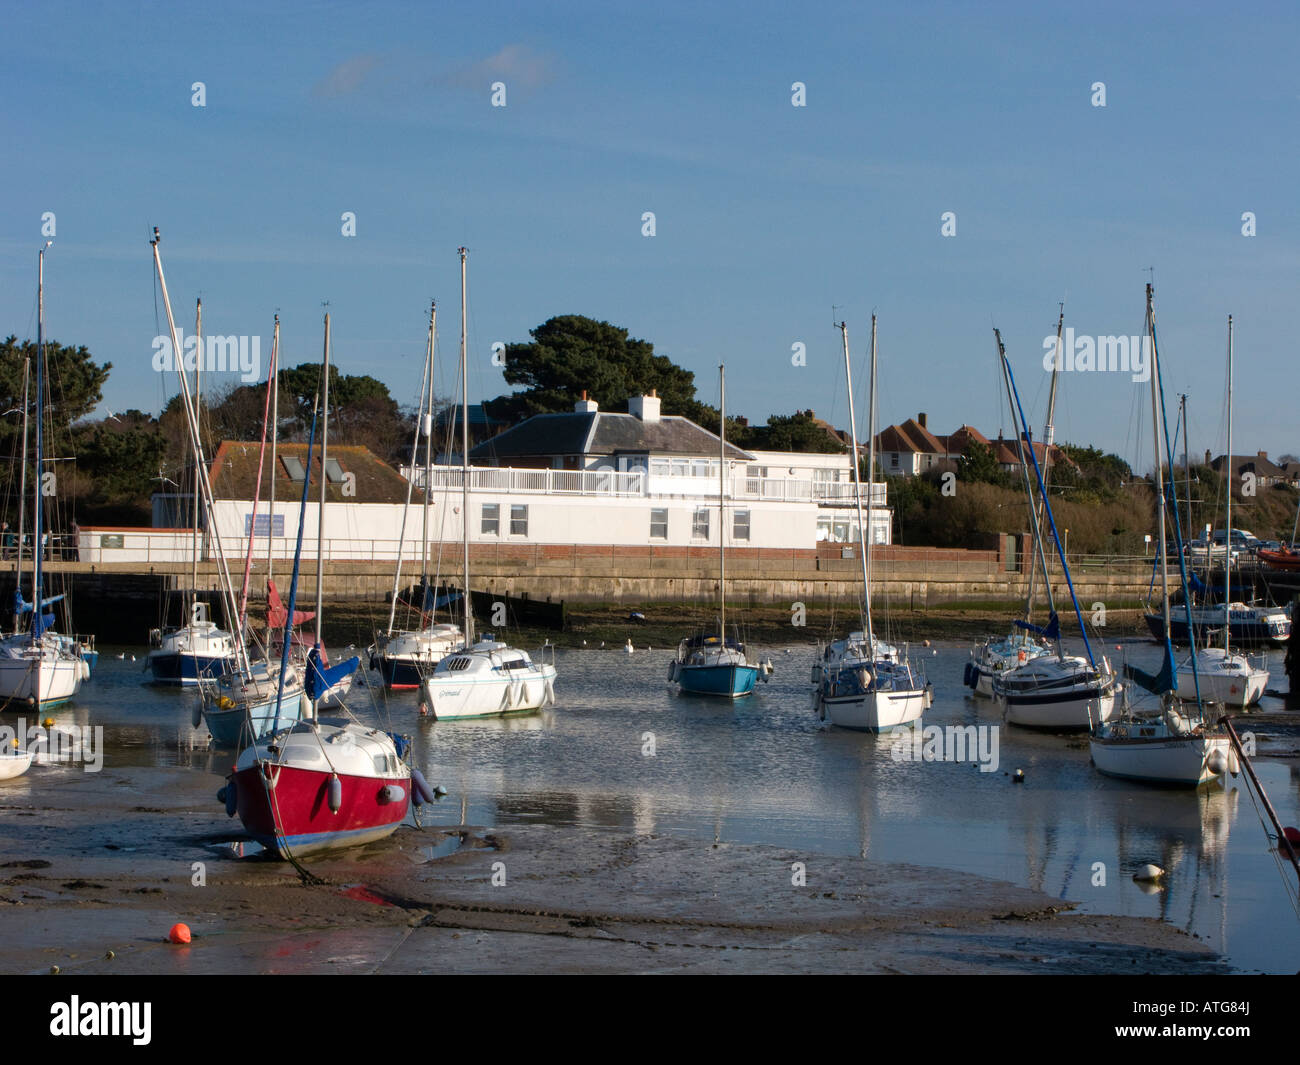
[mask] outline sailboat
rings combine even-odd
[[[1050,581],[1045,582],[1049,607],[1048,625],[1040,627],[1025,621],[1016,625],[1053,643],[1054,653],[1039,656],[996,676],[991,687],[1007,721],[1021,726],[1060,730],[1088,728],[1092,722],[1108,720],[1114,712],[1116,680],[1104,655],[1098,663],[1093,653],[1054,518],[1043,475],[1034,450],[1032,435],[1020,401],[999,329],[994,328],[994,335],[1016,425],[1019,462],[1032,464],[1043,514],[1046,518],[1079,624],[1085,650],[1085,656],[1066,655],[1061,639],[1060,626]],[[1039,511],[1032,498],[1029,510],[1035,548],[1046,576],[1045,537],[1039,521]]]
[[[1050,646],[1025,627],[1015,627],[1005,636],[989,638],[973,649],[964,674],[964,683],[977,695],[993,698],[993,679],[1004,671],[1024,664],[1031,659],[1050,653]],[[1061,348],[1064,315],[1063,304],[1058,319],[1056,352],[1049,390],[1047,413],[1044,425],[1044,481],[1050,481],[1051,467],[1051,452],[1054,442],[1054,417],[1059,373],[1062,365]],[[1023,626],[1031,624],[1040,551],[1031,553],[1029,578],[1024,611]],[[1022,462],[1021,467],[1030,506],[1039,507],[1028,479],[1028,466]],[[1050,576],[1044,571],[1044,582],[1050,581]]]
[[[1130,710],[1109,721],[1095,719],[1091,725],[1089,742],[1093,763],[1103,774],[1150,783],[1195,787],[1223,774],[1230,766],[1229,736],[1211,729],[1206,721],[1198,679],[1196,647],[1192,644],[1190,660],[1196,715],[1184,715],[1178,708],[1171,631],[1168,562],[1169,551],[1161,549],[1162,612],[1164,620],[1162,669],[1154,676],[1130,666],[1127,672],[1137,683],[1159,697],[1161,703],[1156,711],[1142,714]],[[1147,330],[1151,343],[1152,406],[1159,543],[1167,544],[1167,502],[1163,469],[1167,457],[1172,474],[1172,453],[1169,449],[1154,319],[1152,284],[1146,286]],[[1174,537],[1183,588],[1188,584],[1175,510]],[[1185,597],[1183,607],[1188,612],[1191,606]],[[1162,442],[1162,424],[1166,428]]]
[[[386,689],[417,689],[424,675],[430,672],[444,656],[464,646],[464,635],[456,624],[438,623],[433,619],[439,605],[428,575],[429,509],[432,486],[434,359],[436,332],[436,302],[431,307],[428,345],[416,438],[411,457],[413,465],[417,451],[420,431],[424,433],[425,453],[425,474],[423,490],[422,566],[423,570],[420,592],[422,596],[421,617],[428,613],[431,621],[417,629],[397,629],[396,614],[399,596],[402,551],[413,483],[409,478],[387,629],[379,635],[370,650],[370,668],[380,672]]]
[[[462,379],[462,499],[461,510],[464,586],[462,591],[464,648],[442,658],[421,683],[428,714],[438,720],[496,716],[534,712],[555,701],[553,687],[557,672],[552,662],[534,662],[528,653],[484,634],[483,639],[475,643],[470,592],[469,501],[468,382],[466,339],[466,284],[467,248],[459,248],[461,272],[461,319],[460,364]]]
[[[53,632],[54,615],[45,611],[64,596],[45,597],[42,571],[43,537],[42,477],[37,475],[34,487],[34,526],[32,558],[32,601],[27,604],[18,586],[14,593],[15,633],[0,641],[0,708],[18,705],[42,710],[62,703],[76,695],[83,680],[89,678],[90,666],[83,659],[80,646],[75,640]],[[43,262],[48,243],[40,250],[38,265],[38,339],[35,381],[36,393],[35,460],[38,473],[43,469],[44,374],[45,370],[43,280]],[[22,631],[22,623],[29,612],[31,617],[27,632]],[[25,479],[26,457],[26,429],[25,425],[23,469]],[[22,570],[20,559],[15,572]]]
[[[930,686],[893,647],[877,639],[872,627],[870,574],[872,549],[871,520],[874,494],[868,491],[867,518],[864,525],[860,470],[851,367],[846,322],[839,323],[844,353],[850,422],[854,492],[863,579],[861,629],[827,645],[819,661],[812,667],[813,707],[821,719],[839,727],[857,730],[880,731],[919,720],[933,698]],[[868,419],[868,484],[874,484],[877,338],[876,317],[873,313],[870,356],[870,389]]]
[[[1268,670],[1253,667],[1246,656],[1232,653],[1230,646],[1231,627],[1226,624],[1222,627],[1223,647],[1211,646],[1211,638],[1199,652],[1194,648],[1186,660],[1178,665],[1176,672],[1176,691],[1180,699],[1191,701],[1201,699],[1235,709],[1243,709],[1258,702],[1269,682]],[[1232,456],[1233,329],[1232,315],[1228,319],[1227,449],[1227,455]],[[1230,472],[1226,497],[1225,522],[1226,527],[1225,544],[1230,544],[1232,539],[1232,505],[1231,474]],[[1225,553],[1223,603],[1231,603],[1231,551]]]
[[[196,686],[200,678],[220,675],[234,658],[234,640],[230,633],[221,629],[208,615],[208,604],[198,599],[198,565],[201,547],[200,496],[200,474],[196,464],[194,474],[194,490],[192,511],[191,582],[189,589],[171,591],[164,598],[164,623],[172,600],[180,600],[182,607],[183,623],[154,630],[150,634],[151,647],[146,662],[153,684]],[[197,425],[201,410],[201,376],[202,358],[196,359],[193,401],[194,415]],[[198,351],[202,352],[202,303],[200,298],[196,304],[196,332]]]
[[[357,668],[356,658],[330,668],[322,665],[319,644],[310,651],[305,692],[309,702],[305,717],[288,728],[263,737],[242,750],[219,796],[231,816],[237,813],[247,833],[261,845],[290,861],[325,850],[373,842],[392,834],[410,810],[413,784],[431,798],[423,779],[405,763],[406,742],[382,730],[350,720],[321,720],[316,713],[320,698],[337,681]],[[306,469],[311,470],[319,408],[328,408],[330,318],[326,315],[322,378],[308,442]],[[289,621],[295,614],[310,475],[304,478],[293,571],[286,614]],[[276,701],[283,701],[290,675],[291,639],[282,640]],[[327,428],[322,434],[322,484],[326,483]],[[318,573],[323,563],[323,536],[318,536]]]
[[[302,687],[295,674],[285,682],[291,686],[287,694],[277,685],[266,661],[254,661],[246,642],[246,630],[240,625],[233,639],[234,660],[226,662],[226,671],[217,677],[198,677],[199,699],[194,708],[193,725],[206,724],[215,742],[224,746],[235,746],[249,737],[296,719],[302,706]],[[175,359],[188,434],[196,469],[197,491],[208,528],[215,528],[211,487],[199,428],[197,403],[193,402],[182,359]],[[239,612],[222,540],[220,536],[212,538],[218,560],[222,600],[227,616],[238,620]],[[169,328],[173,351],[181,350],[161,261],[160,236],[156,227],[151,243],[156,273]]]
[[[676,681],[683,692],[737,698],[752,694],[761,671],[765,681],[771,673],[770,666],[751,663],[737,628],[728,636],[726,626],[726,472],[727,468],[725,420],[725,368],[720,366],[719,558],[719,616],[715,631],[704,631],[683,639],[669,668],[669,678]]]

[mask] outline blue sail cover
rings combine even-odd
[[[1059,616],[1054,612],[1050,615],[1047,627],[1041,627],[1019,619],[1014,620],[1014,625],[1019,628],[1030,631],[1049,639],[1054,640],[1059,639],[1060,633]]]
[[[19,589],[15,589],[14,596],[14,613],[20,615],[33,612],[31,631],[34,636],[39,636],[54,627],[56,619],[54,613],[43,613],[37,614],[34,610],[34,605],[26,602]],[[64,598],[63,593],[40,600],[42,609],[51,605]]]
[[[421,612],[427,613],[433,611],[445,609],[450,604],[458,601],[461,597],[461,592],[452,592],[444,596],[434,597],[434,591],[432,587],[426,586],[424,590],[423,601]]]
[[[20,590],[16,589],[14,595],[14,613],[23,614],[33,610],[33,604],[27,603],[23,597]],[[43,608],[47,607],[63,599],[64,595],[61,593],[57,595],[42,599],[41,606]]]
[[[1165,639],[1163,661],[1160,671],[1156,674],[1152,674],[1130,664],[1124,665],[1124,671],[1127,676],[1144,689],[1154,694],[1161,695],[1175,689],[1175,668],[1172,644]]]
[[[321,666],[321,648],[317,643],[308,654],[307,671],[305,686],[306,694],[314,702],[345,677],[355,672],[359,664],[359,657],[355,656],[333,666]]]

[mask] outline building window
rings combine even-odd
[[[651,510],[650,527],[650,538],[667,540],[668,535],[668,510],[664,508],[656,508]]]
[[[345,477],[344,472],[337,459],[333,458],[329,458],[325,465],[327,480],[331,483],[339,484],[343,482]]]
[[[495,503],[481,505],[481,535],[498,536],[500,531],[500,505]]]
[[[750,537],[750,510],[735,510],[733,514],[733,539],[739,541],[748,541]]]
[[[528,505],[512,504],[510,518],[510,535],[515,536],[528,536]]]
[[[692,540],[710,540],[710,511],[705,508],[699,508],[694,511],[692,526]]]
[[[281,455],[281,461],[291,481],[296,482],[300,482],[305,479],[306,473],[303,461],[295,456]]]

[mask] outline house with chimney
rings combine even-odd
[[[660,398],[653,394],[631,397],[626,412],[607,412],[585,396],[570,412],[536,415],[469,448],[469,511],[462,513],[462,469],[458,455],[443,454],[429,472],[419,460],[394,469],[363,447],[333,445],[323,468],[318,449],[308,458],[306,444],[280,442],[273,457],[258,441],[222,441],[207,470],[215,499],[202,533],[204,558],[216,558],[216,537],[226,558],[244,558],[251,539],[254,558],[291,559],[302,514],[305,555],[360,561],[422,556],[423,521],[406,511],[423,505],[428,491],[430,543],[459,544],[467,520],[470,542],[479,545],[553,546],[633,551],[671,548],[702,556],[725,542],[729,552],[796,551],[808,554],[859,540],[850,454],[843,452],[812,453],[744,450],[684,417],[662,414]],[[187,561],[194,533],[185,527],[193,508],[191,493],[156,493],[153,529],[82,530],[83,561]],[[868,524],[875,543],[892,543],[892,517],[884,482],[873,485]],[[323,543],[317,544],[321,481],[327,494]],[[725,500],[725,524],[720,521],[719,497]]]
[[[1221,455],[1211,460],[1210,451],[1206,451],[1206,463],[1221,477],[1230,469],[1232,483],[1239,488],[1248,476],[1253,477],[1256,488],[1263,488],[1281,484],[1300,488],[1300,463],[1290,462],[1282,466],[1271,461],[1265,451],[1259,451],[1253,456],[1235,455],[1231,457]]]
[[[721,535],[729,548],[815,548],[818,543],[847,543],[858,539],[850,454],[779,452],[742,449],[684,417],[663,414],[661,399],[653,393],[629,398],[626,412],[603,411],[585,393],[571,411],[536,415],[471,448],[471,540],[497,543],[717,547]],[[892,518],[884,483],[875,484],[870,519],[875,543],[892,543]],[[431,499],[459,489],[461,470],[445,461],[432,469]],[[425,472],[417,463],[400,471],[422,489]],[[718,530],[718,493],[726,500],[726,529]],[[827,446],[839,447],[839,434],[831,434]]]
[[[1021,471],[1020,452],[1015,438],[989,438],[973,427],[963,424],[953,434],[939,435],[929,431],[927,414],[922,412],[900,424],[890,426],[878,433],[876,440],[878,466],[885,476],[915,476],[934,471],[941,472],[955,469],[957,461],[972,442],[988,447],[1003,472],[1018,476]],[[1050,459],[1050,465],[1075,464],[1059,446],[1053,445],[1049,450],[1043,442],[1033,442],[1034,454],[1041,466]]]

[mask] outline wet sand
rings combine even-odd
[[[5,914],[0,970],[10,973],[294,973],[562,972],[571,973],[1224,973],[1231,968],[1196,938],[1155,919],[1076,914],[1058,899],[1004,882],[919,866],[799,853],[786,849],[543,825],[465,826],[458,830],[403,828],[386,842],[308,861],[309,870],[325,882],[308,886],[286,862],[235,856],[230,845],[241,830],[214,799],[220,778],[190,769],[133,767],[86,774],[69,768],[37,766],[25,778],[0,786],[0,810],[8,830],[0,844],[0,912]],[[165,943],[166,931],[178,920],[190,925],[194,938],[188,947]],[[805,863],[806,884],[791,884],[795,862]]]

